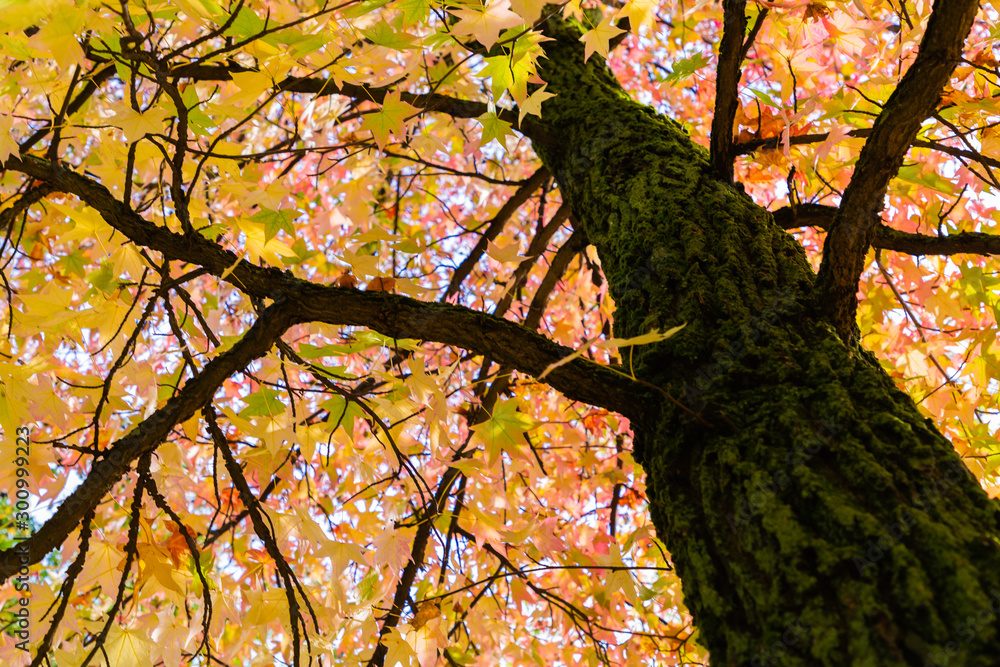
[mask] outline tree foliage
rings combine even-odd
[[[597,255],[538,153],[565,150],[545,127],[555,71],[545,21],[562,16],[580,33],[583,59],[605,59],[628,94],[676,122],[707,150],[716,178],[736,184],[806,248],[833,325],[847,345],[860,341],[939,426],[991,496],[997,492],[997,278],[995,266],[1000,123],[996,11],[958,0],[815,2],[592,2],[369,0],[338,3],[307,0],[12,2],[2,12],[0,103],[0,265],[5,301],[0,336],[0,426],[4,434],[0,486],[11,498],[23,478],[37,496],[36,527],[9,522],[9,534],[31,535],[31,638],[0,637],[3,664],[111,665],[270,664],[698,664],[707,661],[667,553],[647,517],[644,474],[633,458],[630,425],[654,401],[685,402],[634,376],[633,355],[676,330],[625,339],[612,334],[615,305]],[[15,599],[16,547],[4,536],[0,574]],[[13,434],[30,427],[31,453],[18,460]]]

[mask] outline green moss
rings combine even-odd
[[[615,335],[630,336],[687,323],[680,335],[636,352],[636,372],[699,412],[698,418],[668,403],[636,435],[636,454],[646,470],[652,517],[682,580],[686,600],[716,665],[925,665],[956,642],[949,665],[985,665],[995,663],[996,614],[970,634],[962,624],[990,605],[990,590],[1000,590],[1000,521],[997,509],[959,462],[951,446],[893,384],[868,352],[846,349],[831,327],[817,318],[811,299],[814,276],[799,245],[741,192],[712,178],[705,153],[674,123],[631,101],[596,58],[584,66],[578,30],[550,21],[542,76],[557,95],[543,106],[543,120],[553,141],[537,149],[598,252],[616,305]],[[803,630],[789,639],[789,626]]]

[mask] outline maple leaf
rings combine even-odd
[[[545,0],[510,0],[510,6],[511,10],[523,19],[523,23],[531,25],[538,21],[542,14],[545,4]]]
[[[391,632],[385,637],[384,642],[387,647],[384,663],[385,667],[410,667],[417,662],[417,655],[413,648],[401,634],[398,629],[392,628]]]
[[[609,52],[609,41],[625,31],[616,27],[611,16],[606,16],[596,27],[586,32],[580,39],[585,45],[585,63],[595,51],[607,59]]]
[[[166,521],[166,527],[171,533],[166,542],[162,544],[163,548],[168,552],[175,567],[179,567],[181,562],[182,557],[191,552],[184,534],[180,529],[179,525],[171,521]],[[189,535],[193,538],[195,534],[194,530],[188,526],[185,526]]]
[[[526,258],[519,256],[519,244],[514,242],[501,246],[491,241],[488,244],[487,255],[498,262],[503,263],[518,263]]]
[[[142,113],[127,109],[119,111],[112,119],[113,123],[122,130],[127,142],[132,143],[139,140],[147,134],[158,134],[163,132],[163,123],[173,114],[164,108],[151,108]]]
[[[150,656],[152,647],[149,641],[148,633],[138,629],[133,629],[112,624],[109,630],[106,642],[104,644],[102,653],[107,655],[110,667],[152,667]]]
[[[364,125],[371,131],[379,148],[383,148],[389,141],[391,135],[401,136],[405,134],[405,120],[417,112],[416,108],[409,104],[401,101],[399,91],[394,91],[386,95],[379,110],[365,115]]]
[[[499,118],[494,110],[480,116],[476,119],[483,126],[481,146],[489,143],[495,141],[506,150],[506,137],[513,134],[511,130],[511,124]]]
[[[296,213],[287,209],[283,210],[273,210],[265,208],[248,218],[250,221],[262,224],[264,228],[264,235],[265,241],[269,241],[280,231],[285,231],[290,237],[294,237],[295,231],[292,222],[296,217]]]
[[[523,122],[524,116],[530,113],[535,115],[541,117],[541,104],[546,100],[556,96],[545,91],[546,84],[532,94],[525,100],[519,104],[519,125]]]
[[[413,35],[403,32],[398,32],[391,26],[383,19],[371,27],[364,30],[364,33],[374,44],[397,50],[403,50],[415,48],[419,46],[417,38]]]
[[[519,403],[515,399],[497,404],[487,420],[473,427],[473,431],[480,440],[486,445],[489,465],[493,466],[499,458],[501,451],[506,451],[514,455],[519,455],[524,443],[523,435],[537,426],[537,422],[519,411]]]
[[[652,26],[655,22],[658,3],[654,0],[628,0],[625,4],[615,15],[616,18],[624,17],[628,17],[631,30],[637,34],[641,26]]]
[[[472,9],[454,9],[449,11],[461,20],[450,29],[453,35],[473,35],[488,51],[497,42],[500,32],[507,29],[522,25],[524,21],[520,16],[511,11],[511,0],[493,0],[480,10]]]

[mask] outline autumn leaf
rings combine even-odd
[[[506,137],[513,134],[510,123],[500,119],[494,110],[480,116],[477,119],[481,124],[483,128],[481,145],[485,145],[493,141],[497,141],[499,145],[506,150]]]
[[[147,134],[158,134],[163,132],[163,125],[171,113],[165,109],[153,108],[141,113],[128,109],[118,112],[112,120],[122,131],[127,142],[131,143],[137,141]]]
[[[519,411],[518,401],[511,400],[497,404],[487,420],[473,427],[478,439],[485,444],[488,454],[488,463],[491,467],[498,459],[502,451],[507,451],[513,455],[519,453],[524,443],[523,435],[537,426],[537,422]]]
[[[367,291],[386,292],[393,293],[396,281],[395,278],[390,277],[376,276],[369,282],[366,288]]]
[[[521,17],[511,11],[511,0],[490,0],[481,10],[473,9],[455,9],[449,11],[460,19],[451,29],[453,35],[472,35],[489,51],[497,41],[501,31],[521,25],[524,21]]]
[[[107,640],[104,645],[102,652],[107,655],[109,667],[152,667],[152,662],[149,657],[151,653],[151,646],[147,633],[112,624],[109,630]]]
[[[401,136],[405,134],[404,123],[407,118],[417,112],[416,108],[400,100],[399,92],[393,92],[386,96],[380,109],[365,116],[364,124],[372,133],[379,148],[384,148],[389,141],[391,135]]]
[[[596,27],[588,31],[579,39],[585,43],[585,52],[584,59],[586,62],[595,51],[607,59],[609,52],[609,41],[625,31],[614,26],[614,19],[610,16],[606,16]]]
[[[657,6],[656,0],[628,0],[622,8],[617,11],[615,18],[628,17],[631,30],[637,34],[641,26],[653,26],[656,17],[655,13]]]
[[[543,86],[530,95],[526,100],[519,104],[519,124],[522,123],[526,114],[530,113],[540,117],[542,116],[541,105],[545,100],[555,97],[555,94],[549,93],[545,91],[546,86]]]

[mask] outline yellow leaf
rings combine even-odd
[[[519,245],[516,241],[504,246],[500,246],[492,241],[488,243],[487,255],[498,262],[503,263],[519,263],[527,258],[519,256]]]
[[[386,646],[387,650],[384,662],[385,667],[411,667],[411,665],[417,664],[417,655],[413,648],[403,637],[397,628],[391,628],[390,632],[381,639]]]
[[[141,562],[141,573],[139,579],[140,586],[152,576],[166,589],[180,593],[184,592],[178,580],[182,578],[175,568],[169,555],[160,547],[146,543],[137,543],[137,549]]]
[[[544,0],[510,0],[510,6],[511,10],[523,19],[524,23],[530,25],[535,23],[541,16],[545,4]]]
[[[994,126],[990,126],[980,130],[981,153],[984,155],[995,159],[1000,158],[1000,127]]]
[[[264,91],[270,89],[273,83],[271,78],[267,73],[261,72],[244,72],[232,74],[233,83],[239,88],[239,92],[229,97],[225,100],[227,104],[239,106],[251,104],[257,101]]]
[[[118,111],[111,122],[121,129],[126,139],[129,143],[135,142],[147,134],[159,134],[163,132],[163,125],[165,120],[172,115],[168,110],[161,108],[152,108],[143,113],[128,109]]]
[[[585,62],[596,51],[602,56],[607,58],[609,51],[609,44],[610,40],[625,31],[618,28],[614,25],[612,17],[606,16],[597,27],[586,32],[580,39],[585,45]]]
[[[149,642],[148,633],[133,629],[113,625],[108,631],[108,638],[104,645],[104,652],[108,657],[108,667],[153,667],[153,661],[149,659],[149,654],[153,647]]]
[[[295,253],[283,242],[277,238],[265,239],[266,233],[262,224],[246,220],[240,220],[236,223],[245,235],[245,246],[250,258],[251,263],[257,263],[261,257],[268,263],[274,266],[281,266],[281,256],[288,257],[294,257]]]
[[[248,604],[249,610],[245,617],[245,624],[252,626],[257,626],[266,624],[276,620],[286,621],[288,617],[287,609],[288,601],[284,589],[271,589],[264,591],[256,591],[250,590],[243,592]]]
[[[686,325],[682,324],[665,332],[654,331],[638,336],[626,339],[610,339],[597,346],[602,349],[612,349],[636,345],[643,345],[662,341],[673,336]],[[568,363],[577,358],[581,357],[586,351],[597,340],[596,338],[586,342],[576,351],[549,365],[537,379],[541,380],[547,376],[551,371]]]
[[[616,17],[628,16],[629,20],[629,24],[632,32],[637,34],[639,29],[642,25],[652,26],[655,21],[655,12],[658,3],[654,0],[628,0],[624,6],[617,12]]]
[[[53,12],[49,19],[29,41],[30,45],[54,59],[62,70],[66,71],[85,60],[84,53],[76,36],[85,31],[89,12],[84,8],[78,8],[61,3],[57,10]]]
[[[522,18],[510,10],[511,6],[511,0],[495,0],[480,10],[464,9],[450,10],[453,14],[462,19],[452,27],[452,35],[472,35],[488,50],[497,42],[500,32],[523,24]]]
[[[134,244],[125,244],[120,246],[111,253],[112,273],[116,278],[126,275],[136,281],[142,276],[146,263]]]
[[[541,117],[541,103],[550,98],[556,95],[545,92],[546,84],[532,94],[523,102],[519,106],[519,125],[523,120],[525,115],[529,113]]]
[[[612,349],[637,345],[644,345],[659,342],[668,339],[685,327],[684,323],[682,325],[672,328],[665,332],[661,332],[655,330],[643,335],[625,339],[610,339],[602,343],[597,346],[603,349]]]
[[[56,202],[50,202],[51,207],[62,213],[72,220],[74,224],[73,229],[59,235],[60,240],[67,243],[92,241],[94,246],[100,249],[101,254],[106,256],[111,254],[120,247],[119,242],[122,237],[114,238],[115,230],[93,209],[85,207],[80,210],[75,209],[67,205]]]

